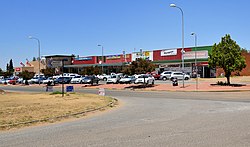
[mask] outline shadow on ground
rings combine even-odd
[[[239,87],[246,86],[246,84],[209,84],[212,86],[226,86],[235,87]]]
[[[139,85],[134,85],[126,87],[123,88],[127,89],[143,89],[155,87],[155,85],[149,85],[141,84]]]

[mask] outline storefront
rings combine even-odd
[[[184,62],[184,72],[192,76],[196,75],[195,74],[195,68],[196,70],[195,62],[197,63],[198,75],[203,78],[215,77],[216,75],[215,70],[208,67],[208,59],[209,51],[210,53],[212,47],[210,46],[204,46],[202,47],[184,48],[183,61],[182,59],[181,48],[175,49],[169,49],[155,50],[154,53],[154,59],[153,63],[157,64],[159,67],[160,72],[168,70],[169,71],[182,71],[182,62]]]

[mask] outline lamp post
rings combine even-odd
[[[182,65],[183,79],[183,89],[184,87],[184,55],[183,57],[184,51],[184,15],[183,10],[179,7],[175,5],[177,4],[170,4],[170,7],[178,8],[181,12],[182,16],[182,51],[181,49],[182,57]]]
[[[39,65],[38,63],[39,68],[38,73],[39,79],[38,77],[39,86],[40,84],[40,40],[39,39],[32,36],[30,36],[27,38],[37,40],[38,44],[38,59]]]
[[[97,45],[102,47],[102,60],[101,64],[102,70],[102,75],[103,73],[103,60],[104,62],[103,57],[103,46],[99,44],[100,45]]]
[[[196,80],[196,91],[198,88],[198,76],[197,63],[197,34],[193,32],[190,34],[195,37],[195,66]]]

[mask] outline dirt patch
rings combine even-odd
[[[86,113],[80,113],[82,112],[86,112],[109,105],[113,100],[113,99],[109,97],[105,97],[97,95],[89,94],[82,94],[76,93],[66,94],[64,98],[59,94],[52,95],[48,94],[38,94],[16,93],[9,92],[0,95],[0,130],[4,130],[9,129],[15,127],[26,126],[34,123],[22,123],[25,122],[31,122],[35,120],[42,120],[45,122],[52,122],[64,119],[67,117],[59,117],[62,116],[71,116],[80,117],[76,114],[82,115],[86,115]],[[98,109],[103,111],[104,109]],[[48,119],[52,117],[54,119]]]

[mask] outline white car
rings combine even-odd
[[[171,81],[175,78],[179,80],[182,80],[184,76],[184,80],[189,80],[190,78],[190,76],[184,73],[180,72],[172,72],[170,78]]]
[[[165,71],[160,74],[160,79],[164,80],[162,81],[167,81],[165,80],[170,79],[172,71]]]
[[[52,77],[48,77],[47,79],[43,80],[43,84],[48,84],[49,82],[53,83],[54,81]]]
[[[107,79],[106,83],[108,84],[112,83],[115,84],[119,83],[120,78],[121,79],[119,75],[112,75],[111,77]]]
[[[155,81],[154,77],[151,75],[145,74],[140,75],[137,79],[136,79],[134,83],[137,84],[143,84],[150,85],[154,85],[154,81]]]
[[[82,84],[84,79],[83,78],[85,77],[81,76],[78,75],[78,76],[73,77],[70,82],[72,84]]]
[[[107,81],[107,79],[111,77],[110,75],[103,74],[101,75],[97,75],[97,76],[100,80]]]

